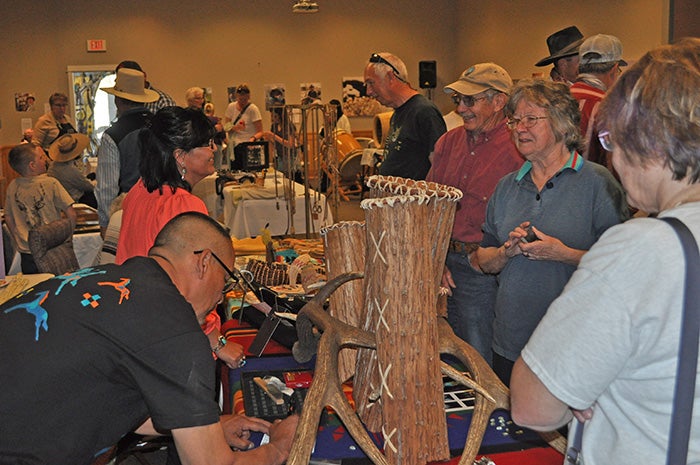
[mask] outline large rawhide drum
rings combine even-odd
[[[358,150],[351,153],[342,160],[339,165],[339,182],[342,187],[353,186],[359,182],[359,176],[362,171],[362,167],[361,163],[363,154],[362,150]]]
[[[389,111],[391,112],[386,112],[377,114],[374,118],[373,131],[373,137],[379,148],[384,148],[385,139],[388,134],[390,126],[390,121],[393,111]]]
[[[449,458],[444,411],[442,407],[442,378],[440,372],[437,327],[437,295],[457,202],[463,197],[461,191],[435,183],[417,182],[401,178],[373,177],[371,186],[384,194],[361,202],[365,211],[367,235],[366,242],[365,287],[366,317],[364,328],[375,333],[378,348],[373,354],[363,349],[358,351],[354,391],[358,413],[371,431],[376,425],[376,416],[381,415],[381,428],[385,441],[385,453],[389,464],[414,464]]]
[[[355,151],[360,150],[360,152],[362,148],[360,144],[353,135],[345,131],[340,130],[336,132],[336,141],[338,156],[338,162],[342,161],[346,156]]]
[[[350,272],[364,272],[365,263],[366,235],[364,222],[351,221],[337,223],[331,226],[321,229],[320,233],[323,238],[326,258],[326,269],[328,281],[342,274]],[[329,297],[329,313],[343,322],[356,327],[361,327],[365,319],[364,303],[363,280],[353,280],[344,284]],[[342,349],[339,354],[338,369],[341,381],[345,382],[355,374],[356,349]]]

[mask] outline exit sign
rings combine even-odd
[[[102,39],[88,39],[87,42],[87,52],[107,52],[107,47],[106,40]]]

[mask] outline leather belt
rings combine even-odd
[[[463,242],[455,240],[450,240],[449,245],[449,251],[465,255],[469,255],[470,254],[479,248],[479,243],[473,242]]]

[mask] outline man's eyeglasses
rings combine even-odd
[[[216,145],[213,139],[209,139],[205,145],[199,146],[206,149],[207,147],[213,150],[216,150]]]
[[[468,95],[453,94],[451,97],[455,105],[459,105],[461,103],[470,108],[474,106],[478,101],[484,100],[488,98],[487,96],[480,97],[466,96]]]
[[[521,118],[513,118],[509,119],[506,123],[507,127],[511,130],[516,129],[521,123],[524,128],[531,128],[536,125],[539,120],[545,119],[549,118],[546,116],[525,116]]]
[[[601,144],[601,145],[606,151],[611,152],[613,151],[614,145],[611,139],[610,132],[608,131],[602,131],[598,133],[598,138]]]
[[[234,273],[214,252],[210,251],[212,256],[224,269],[228,275],[226,282],[222,290],[222,294],[226,294],[229,292],[238,284],[239,280]],[[195,255],[202,254],[205,250],[197,250],[193,252]]]
[[[390,67],[395,75],[399,80],[404,81],[404,80],[397,68],[384,58],[377,53],[373,53],[368,61],[371,63],[378,63],[386,65]]]

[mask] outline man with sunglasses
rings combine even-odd
[[[172,434],[181,461],[184,465],[209,463],[281,465],[287,459],[298,419],[296,415],[275,424],[241,415],[221,416],[215,400],[214,362],[209,343],[199,326],[230,285],[234,255],[228,233],[206,214],[188,211],[173,218],[160,232],[148,257],[135,257],[122,264],[87,268],[42,282],[0,307],[0,377],[9,381],[0,391],[0,455],[2,463],[83,464],[91,463],[132,430],[140,434]],[[248,439],[251,430],[270,434],[270,443],[254,449]],[[230,445],[245,452],[232,452]]]
[[[372,54],[364,70],[364,80],[368,96],[376,98],[381,104],[394,109],[388,133],[385,140],[385,152],[383,161],[379,168],[379,175],[390,175],[419,180],[423,180],[430,169],[430,158],[435,142],[446,130],[445,123],[438,108],[409,84],[405,63],[393,54],[383,52]]]
[[[464,195],[456,212],[442,283],[448,292],[448,320],[455,333],[471,345],[491,364],[491,349],[493,314],[496,292],[496,280],[494,275],[485,275],[470,264],[470,259],[475,259],[474,251],[478,248],[483,236],[481,227],[484,222],[487,203],[500,179],[508,173],[517,170],[524,162],[512,141],[506,123],[504,111],[512,81],[508,73],[501,67],[493,63],[481,63],[470,67],[463,72],[459,79],[444,88],[444,93],[451,93],[459,114],[463,120],[463,125],[447,132],[436,142],[432,166],[426,180],[460,188]]]

